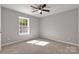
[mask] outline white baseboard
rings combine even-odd
[[[43,38],[43,39],[47,39],[59,42],[72,45],[77,46],[79,47],[79,45],[74,43],[66,42],[64,41],[51,39],[47,38]],[[12,42],[0,45],[3,46],[4,46],[16,43],[21,42],[26,40],[21,40],[13,42]],[[40,37],[35,37],[38,38]],[[30,38],[33,39],[35,38]],[[28,38],[28,40],[29,40],[29,39]]]
[[[27,39],[23,40],[21,40],[8,43],[3,44],[0,46],[4,46],[17,43],[24,41],[30,40],[35,38],[31,38],[29,39],[25,40]],[[36,38],[38,38],[37,36]]]
[[[2,49],[1,48],[1,44],[0,47],[0,52]]]
[[[71,45],[78,46],[79,48],[79,45],[74,43],[67,42],[59,40],[49,39],[50,38],[45,38],[43,39],[47,39],[59,42]]]
[[[23,41],[26,41],[24,40],[18,40],[20,41],[16,41],[3,44],[0,46],[4,46],[16,43]]]

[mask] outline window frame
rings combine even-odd
[[[21,35],[29,35],[30,33],[30,27],[29,23],[30,23],[29,18],[24,17],[20,16],[18,18],[18,34]],[[21,19],[26,19],[28,22],[27,23],[27,27],[26,25],[27,29],[27,32],[23,33],[20,32],[21,28],[20,30],[20,25],[19,20]]]

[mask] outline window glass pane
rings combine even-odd
[[[20,17],[19,18],[19,34],[25,34],[23,35],[28,34],[29,34],[29,19],[28,18]]]

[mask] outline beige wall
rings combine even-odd
[[[78,45],[79,43],[79,7],[78,9]]]
[[[72,10],[71,10],[63,12],[56,14],[46,17],[44,17],[44,18],[40,20],[40,37],[47,38],[53,40],[59,41],[63,41],[68,43],[77,44],[78,39],[77,34],[78,36],[77,32],[78,34],[78,9],[74,9]]]
[[[41,37],[46,38],[54,40],[68,42],[68,43],[77,44],[79,41],[79,40],[78,36],[79,38],[78,34],[79,30],[78,32],[79,28],[78,30],[79,27],[78,24],[79,26],[79,22],[78,19],[79,21],[78,16],[79,18],[78,13],[79,10],[77,9],[75,9],[63,12],[53,15],[40,19],[37,18],[32,16],[28,15],[15,11],[5,8],[2,7],[2,14],[1,12],[2,16],[2,21],[1,21],[2,23],[1,27],[2,26],[1,30],[2,28],[2,34],[3,32],[2,37],[2,45],[6,45],[5,44],[14,42],[22,40],[27,40],[32,38],[39,37],[40,34],[40,38]],[[30,35],[20,36],[18,34],[17,28],[18,30],[17,24],[18,26],[17,21],[17,17],[19,16],[23,16],[29,18],[30,18],[30,31],[31,29],[30,33],[31,33]],[[40,30],[40,33],[39,32]],[[57,39],[54,39],[55,38]]]
[[[1,4],[0,6],[0,33],[1,31]],[[1,32],[0,34],[0,51],[1,49]]]
[[[38,37],[39,35],[39,22],[38,18],[36,18],[32,16],[25,14],[15,11],[5,8],[2,7],[2,14],[1,12],[2,16],[2,22],[1,20],[2,24],[2,28],[1,28],[3,33],[2,36],[2,45],[5,45],[9,43],[13,43],[13,42],[26,40]],[[25,17],[30,19],[30,34],[28,35],[21,35],[23,36],[18,35],[18,17],[20,16]]]

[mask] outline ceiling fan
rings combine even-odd
[[[31,5],[31,6],[34,10],[31,12],[39,12],[41,15],[43,11],[48,12],[49,12],[51,11],[44,8],[48,5],[44,4],[39,4],[41,5],[37,5],[35,6]]]

